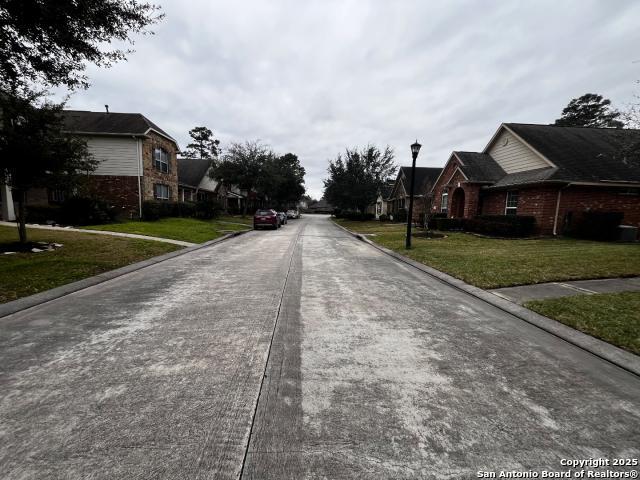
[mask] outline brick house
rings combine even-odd
[[[395,179],[389,179],[385,181],[385,182],[379,193],[375,204],[369,206],[366,211],[368,213],[373,213],[376,219],[379,219],[381,215],[388,215],[388,210],[389,204],[388,199],[393,191],[395,184]]]
[[[416,177],[414,187],[414,201],[413,216],[416,221],[425,213],[431,190],[436,180],[442,171],[442,168],[422,167],[415,167]],[[400,209],[408,209],[409,203],[409,196],[411,185],[412,167],[400,167],[392,189],[386,200],[387,206],[387,213],[390,215],[397,215]]]
[[[433,212],[456,218],[470,218],[479,214],[510,214],[535,216],[539,234],[560,234],[572,215],[586,210],[624,212],[623,224],[640,226],[640,162],[637,157],[624,153],[631,147],[640,145],[640,131],[637,130],[506,123],[501,125],[482,152],[453,152],[433,187]]]
[[[120,208],[125,216],[140,217],[142,202],[147,200],[178,201],[178,178],[177,155],[179,149],[176,141],[163,130],[140,113],[120,113],[77,111],[65,111],[65,127],[68,131],[84,138],[87,143],[90,152],[100,163],[90,178],[90,185],[96,194]]]
[[[178,201],[178,169],[177,160],[178,144],[173,138],[143,115],[138,113],[116,113],[67,110],[63,112],[65,130],[85,140],[89,151],[99,163],[96,169],[88,176],[88,187],[90,192],[107,201],[118,208],[120,216],[132,218],[141,216],[142,202],[147,200]],[[69,193],[47,188],[38,188],[27,191],[27,205],[43,205],[61,203]],[[12,203],[12,199],[7,198],[7,203]]]

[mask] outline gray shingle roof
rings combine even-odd
[[[173,138],[151,121],[143,115],[139,113],[96,112],[72,110],[66,110],[62,112],[64,119],[64,124],[67,131],[78,133],[108,134],[115,135],[144,135],[149,129],[153,129],[162,135],[172,140]]]
[[[442,168],[424,167],[415,167],[416,174],[415,185],[416,190],[419,190],[426,182],[430,182],[433,185],[442,171]],[[411,167],[400,167],[400,170],[406,179],[405,187],[407,194],[411,184]]]
[[[387,199],[392,194],[395,183],[395,182],[394,178],[390,180],[386,180],[384,185],[383,185],[381,194],[383,199]]]
[[[505,175],[499,180],[488,188],[494,188],[519,185],[530,183],[537,183],[549,180],[558,169],[549,166],[548,168],[542,168],[520,172]]]
[[[211,161],[204,159],[178,158],[178,183],[182,185],[190,186],[194,188],[198,187],[202,179],[207,173],[211,165]]]
[[[565,127],[550,125],[542,125],[509,123],[505,125],[558,167],[546,180],[589,182],[611,181],[640,182],[640,153],[634,156],[624,155],[624,146],[635,145],[640,148],[640,130],[603,128],[573,127]]]
[[[454,153],[463,164],[459,166],[468,179],[473,182],[481,182],[492,183],[497,181],[506,175],[504,171],[494,159],[488,154],[473,152],[455,151]]]

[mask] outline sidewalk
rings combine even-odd
[[[107,235],[121,237],[140,239],[145,240],[156,241],[188,247],[196,245],[197,244],[183,241],[157,237],[126,233],[83,229],[67,227],[61,227],[45,225],[31,224],[27,224],[27,228],[62,231],[86,233]],[[0,221],[0,226],[6,226],[16,228],[16,224],[13,222]]]
[[[640,277],[632,277],[628,278],[619,278],[573,281],[561,282],[554,282],[494,289],[488,291],[502,298],[521,305],[528,301],[562,297],[583,294],[610,293],[633,291],[640,291]]]

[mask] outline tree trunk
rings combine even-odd
[[[25,245],[27,242],[26,219],[26,190],[20,189],[18,192],[18,212],[17,219],[19,235],[20,243]]]

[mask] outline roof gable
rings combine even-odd
[[[555,166],[551,161],[529,144],[516,133],[509,128],[509,124],[501,124],[489,143],[485,148],[482,153],[490,155],[507,174],[535,169]]]
[[[552,125],[505,124],[509,129],[522,138],[533,148],[549,159],[558,168],[549,176],[550,180],[582,182],[640,182],[640,155],[625,155],[625,148],[634,145],[640,150],[640,130],[603,128],[575,127],[564,127]]]
[[[485,153],[458,151],[454,151],[453,154],[458,160],[459,166],[463,174],[470,182],[489,183],[496,182],[507,174],[503,169],[490,155]]]
[[[194,188],[198,188],[206,174],[207,174],[211,166],[211,160],[201,159],[179,158],[178,161],[178,183],[182,185],[190,186]]]

